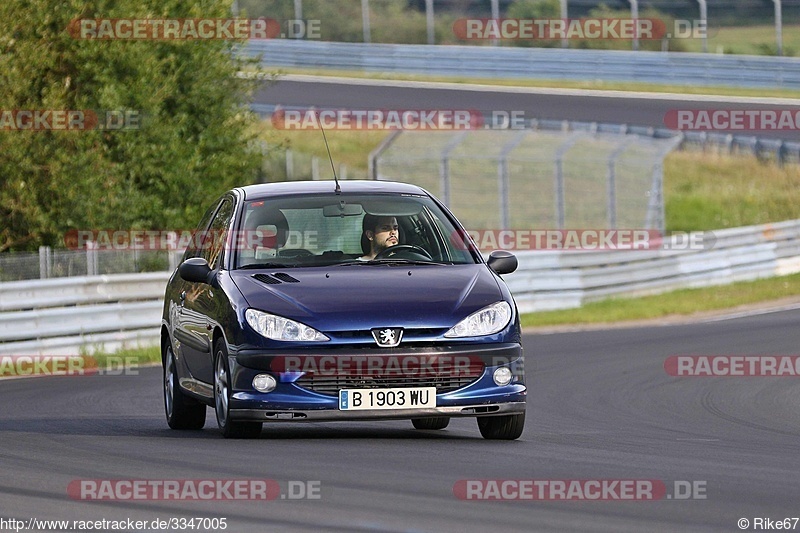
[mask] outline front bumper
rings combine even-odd
[[[352,411],[345,411],[329,409],[303,410],[231,409],[231,419],[261,421],[333,421],[406,419],[432,417],[466,417],[493,416],[524,413],[526,408],[526,402],[519,402],[457,406],[445,406],[427,409],[370,410]]]
[[[527,392],[524,380],[524,372],[521,346],[515,342],[502,344],[407,347],[400,349],[322,350],[298,353],[303,356],[382,357],[456,357],[460,356],[480,359],[484,365],[483,373],[470,383],[460,388],[437,393],[435,408],[418,409],[340,410],[338,397],[313,391],[299,385],[297,381],[303,374],[295,372],[271,372],[273,360],[290,353],[240,351],[229,358],[233,386],[230,403],[231,419],[269,421],[404,419],[441,416],[460,417],[494,416],[524,412]],[[260,393],[252,388],[252,377],[265,372],[272,374],[279,381],[276,389],[268,393]],[[492,375],[498,366],[509,366],[514,376],[512,382],[504,386],[495,385]]]

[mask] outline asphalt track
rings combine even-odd
[[[166,519],[173,517],[225,517],[231,531],[736,531],[738,519],[759,517],[777,519],[800,516],[800,387],[796,378],[677,378],[665,374],[664,359],[674,354],[798,354],[800,309],[736,319],[683,325],[525,336],[529,393],[526,431],[518,442],[483,441],[473,419],[454,420],[445,431],[416,431],[407,421],[267,425],[257,441],[223,440],[209,410],[206,430],[183,432],[168,430],[163,416],[160,369],[147,367],[136,375],[21,379],[0,381],[0,517],[26,520],[31,517],[67,520]],[[69,499],[66,486],[74,479],[267,479],[277,480],[285,492],[289,481],[320,481],[321,497],[313,500],[233,501],[84,501]],[[643,501],[461,501],[454,496],[453,485],[461,479],[506,479],[577,480],[663,479],[671,493],[674,480],[705,482],[706,499]]]
[[[254,102],[260,104],[361,110],[368,109],[460,109],[480,110],[488,117],[493,111],[520,112],[524,118],[614,123],[665,128],[665,115],[671,110],[732,109],[740,110],[781,109],[797,109],[800,101],[788,99],[759,99],[670,95],[550,89],[523,89],[480,87],[473,88],[456,84],[436,84],[377,81],[373,80],[342,80],[328,81],[318,77],[290,76],[272,83],[263,85],[254,96]],[[800,141],[800,129],[781,131],[735,131],[736,135],[753,135],[762,137]]]

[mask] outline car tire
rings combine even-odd
[[[446,428],[448,426],[450,419],[449,417],[429,417],[425,418],[416,418],[412,419],[413,428],[420,430],[438,430]]]
[[[177,430],[198,430],[204,428],[206,416],[206,406],[199,402],[183,394],[178,383],[178,376],[176,368],[176,362],[171,345],[167,344],[164,350],[163,367],[164,402],[167,422],[170,428]]]
[[[219,428],[225,438],[244,439],[258,438],[262,429],[262,422],[253,422],[233,421],[230,417],[231,376],[228,366],[228,353],[223,339],[219,339],[215,345],[214,376],[214,398],[215,412]]]
[[[485,417],[478,417],[477,422],[481,434],[485,439],[496,440],[514,440],[520,437],[523,433],[525,418],[525,413],[508,415]]]

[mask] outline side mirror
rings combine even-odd
[[[499,275],[512,273],[518,268],[518,261],[515,255],[507,251],[501,251],[497,250],[490,253],[487,263],[490,268]]]
[[[180,265],[178,269],[178,272],[181,278],[188,282],[205,283],[210,283],[210,279],[212,272],[208,263],[204,258],[196,257],[187,260]]]

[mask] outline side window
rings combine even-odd
[[[448,230],[448,227],[437,215],[426,209],[426,214],[432,220],[433,224],[432,228],[437,234],[435,241],[440,247],[439,255],[438,259],[454,261],[460,263],[470,263],[474,262],[467,245],[457,231]]]
[[[192,258],[203,256],[203,249],[207,246],[206,241],[206,231],[208,228],[212,218],[217,209],[219,202],[213,204],[205,213],[193,234],[192,239],[187,248],[183,257],[183,261]]]
[[[222,256],[222,252],[224,248],[228,230],[233,213],[233,203],[230,198],[224,198],[208,230],[210,237],[208,246],[204,248],[202,255],[208,262],[212,270],[216,269]]]

